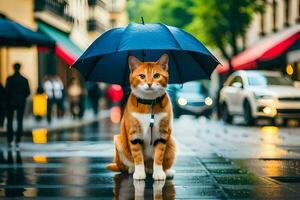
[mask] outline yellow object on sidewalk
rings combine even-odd
[[[41,163],[41,164],[49,162],[48,161],[48,160],[46,156],[42,154],[37,154],[33,156],[33,161],[37,163]]]
[[[39,116],[42,117],[46,115],[47,113],[47,95],[45,94],[35,94],[33,97],[33,113],[35,116]]]
[[[33,142],[37,144],[43,144],[47,143],[47,129],[43,128],[36,128],[38,129],[33,129],[32,133],[33,137]]]

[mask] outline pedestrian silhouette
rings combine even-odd
[[[57,115],[58,118],[62,118],[64,114],[64,86],[62,81],[58,75],[54,76],[52,80],[53,88],[54,97],[54,101],[56,105]]]
[[[6,181],[5,196],[8,197],[24,197],[24,191],[26,191],[24,187],[21,187],[26,184],[26,178],[24,174],[24,171],[20,151],[16,151],[16,153],[15,158],[12,151],[8,151],[8,154],[6,162],[7,165],[6,170]]]
[[[5,90],[1,83],[0,84],[0,127],[3,127],[4,123],[5,115]]]
[[[6,97],[7,119],[7,139],[9,147],[12,147],[13,140],[15,139],[16,147],[18,148],[21,137],[23,133],[23,118],[26,101],[26,98],[29,96],[30,92],[28,81],[25,77],[20,74],[20,72],[21,64],[17,63],[14,64],[14,69],[15,73],[11,76],[7,78],[5,92],[6,90]],[[15,110],[17,114],[17,132],[13,132],[13,122],[14,114]]]
[[[68,95],[70,103],[70,110],[72,114],[73,118],[77,118],[81,119],[83,117],[84,113],[84,89],[80,83],[78,79],[72,77],[71,82],[68,88]]]
[[[47,94],[47,120],[48,124],[51,124],[52,120],[52,109],[54,102],[55,104],[54,88],[52,78],[52,76],[46,76],[44,80],[43,86],[46,94]]]
[[[102,94],[101,94],[102,92],[97,83],[91,82],[88,85],[88,96],[90,100],[92,107],[93,110],[95,115],[97,115],[99,111],[99,100]]]

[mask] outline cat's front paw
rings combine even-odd
[[[144,172],[139,171],[135,171],[133,175],[133,178],[136,180],[144,180],[146,177],[146,173]]]
[[[153,172],[153,176],[152,176],[154,180],[164,180],[166,179],[166,175],[164,171],[163,170],[162,166],[160,165],[154,165]]]
[[[153,179],[156,180],[165,180],[166,178],[166,173],[165,175],[164,171],[157,171],[159,172],[154,172],[153,175]]]
[[[136,180],[143,180],[147,177],[146,176],[144,165],[136,165],[135,167],[135,171],[133,175],[133,178]]]

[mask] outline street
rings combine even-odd
[[[68,131],[53,133],[49,133],[46,144],[33,144],[31,136],[27,134],[22,142],[20,151],[9,153],[5,144],[5,138],[1,136],[0,173],[0,196],[4,198],[17,197],[31,197],[62,199],[62,198],[79,199],[97,198],[104,199],[151,199],[154,195],[160,199],[197,199],[242,199],[246,198],[255,199],[299,199],[300,178],[299,145],[299,128],[279,128],[267,126],[261,127],[246,127],[241,124],[233,125],[224,125],[222,121],[208,120],[202,118],[196,119],[189,116],[183,116],[174,122],[174,134],[177,141],[178,154],[175,166],[176,174],[173,180],[167,180],[161,183],[153,182],[150,175],[145,182],[137,182],[132,180],[132,175],[111,173],[105,169],[105,165],[111,161],[113,154],[112,136],[118,132],[118,124],[113,124],[106,118],[97,123]]]
[[[184,0],[26,0],[1,0],[0,5],[0,199],[112,199],[116,200],[171,199],[279,199],[300,199],[300,0]],[[175,137],[177,153],[174,157],[175,143],[170,134]],[[117,172],[124,169],[130,172]],[[120,137],[114,137],[121,131]]]

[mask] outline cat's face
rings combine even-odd
[[[133,56],[129,56],[128,60],[131,72],[130,75],[130,79],[131,89],[134,95],[141,98],[148,99],[154,99],[158,97],[163,95],[166,91],[167,86],[168,82],[168,61],[169,59],[167,54],[163,54],[158,61],[154,62],[140,62],[137,58]]]

